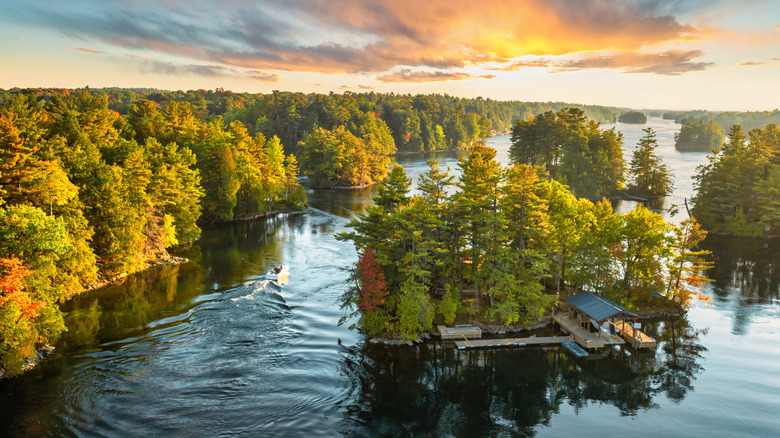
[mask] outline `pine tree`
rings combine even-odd
[[[658,196],[664,196],[671,192],[673,184],[672,180],[672,176],[667,166],[663,163],[661,158],[656,153],[657,145],[656,135],[652,128],[644,128],[645,136],[639,141],[638,148],[634,150],[630,166],[631,181],[628,188],[639,194]]]

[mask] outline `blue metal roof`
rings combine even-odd
[[[619,314],[636,317],[636,314],[621,306],[605,298],[590,292],[581,292],[577,294],[566,298],[565,299],[568,303],[581,311],[599,323],[607,319]]]

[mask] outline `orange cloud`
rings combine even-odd
[[[212,8],[203,2],[185,3],[176,1],[140,0],[119,3],[108,11],[99,0],[83,0],[74,5],[66,4],[50,9],[32,9],[22,18],[57,30],[73,38],[96,41],[134,50],[151,50],[208,63],[218,63],[242,68],[333,73],[385,72],[408,67],[450,69],[504,62],[523,56],[555,56],[604,51],[636,51],[649,45],[698,39],[700,31],[670,15],[659,13],[655,2],[632,3],[613,0],[496,0],[489,3],[467,0],[344,0],[337,2],[317,2],[298,0],[275,2],[273,8],[243,0],[224,0],[220,5],[220,19],[215,21]],[[382,76],[387,80],[418,80],[423,74],[403,75],[391,73]],[[428,76],[430,80],[453,80],[445,74]],[[129,20],[134,16],[143,16],[144,20]]]
[[[70,48],[69,50],[77,51],[90,54],[105,54],[105,52],[97,50],[90,49],[84,48]]]
[[[432,71],[412,71],[409,69],[404,69],[397,72],[378,76],[377,80],[388,83],[393,82],[419,83],[474,79],[490,79],[495,78],[495,75],[475,75],[458,72]]]
[[[780,57],[776,57],[768,60],[757,60],[747,61],[741,62],[736,65],[740,66],[756,66],[768,64],[775,62],[779,62],[780,61]]]
[[[712,65],[712,62],[692,62],[692,59],[702,56],[703,52],[697,50],[687,51],[672,50],[664,53],[648,53],[626,52],[609,55],[587,56],[581,58],[558,60],[547,58],[541,58],[515,62],[506,66],[491,68],[491,70],[516,70],[531,67],[537,67],[546,68],[553,72],[557,72],[596,69],[611,69],[618,70],[623,73],[646,73],[667,76],[679,75],[684,73],[703,70]]]

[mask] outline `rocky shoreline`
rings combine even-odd
[[[491,336],[499,336],[526,331],[531,331],[541,329],[553,325],[552,316],[547,315],[541,318],[535,323],[527,325],[522,325],[518,324],[512,325],[489,324],[478,321],[469,321],[472,326],[480,328],[484,334]],[[421,343],[434,339],[440,338],[440,334],[435,330],[430,330],[421,333],[415,341],[390,337],[376,338],[372,338],[368,341],[373,344],[412,346]],[[663,318],[676,318],[681,317],[686,313],[681,310],[662,310],[658,311],[651,311],[638,313],[638,320],[649,320]]]

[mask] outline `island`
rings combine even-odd
[[[342,295],[341,304],[346,313],[341,322],[351,321],[370,338],[395,339],[404,342],[414,341],[437,324],[470,323],[501,326],[505,330],[526,328],[546,323],[565,298],[583,291],[596,292],[633,312],[654,311],[681,313],[696,299],[707,299],[697,287],[706,279],[701,272],[709,265],[705,260],[706,252],[695,247],[707,235],[693,218],[674,225],[664,221],[663,217],[640,205],[625,214],[616,214],[607,200],[595,202],[575,197],[566,185],[551,178],[543,167],[519,163],[508,169],[495,162],[495,150],[479,144],[457,163],[462,173],[458,180],[432,161],[418,182],[416,195],[410,196],[411,181],[400,166],[394,167],[379,188],[373,205],[347,225],[352,229],[336,236],[354,243],[360,257],[352,273],[352,286]]]

